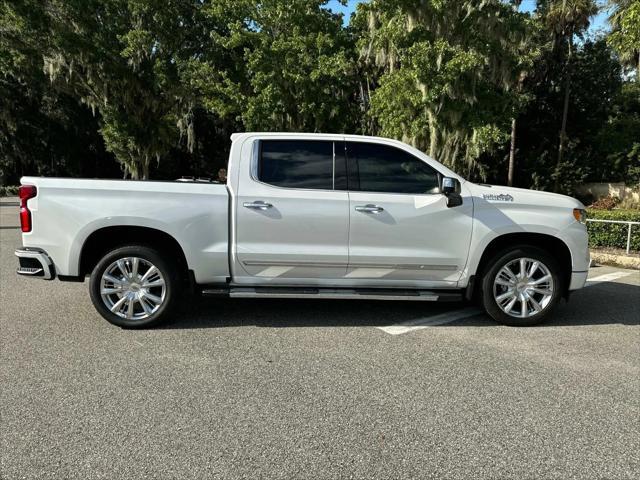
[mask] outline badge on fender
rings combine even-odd
[[[484,194],[482,195],[483,199],[490,201],[496,201],[513,202],[514,198],[511,195],[507,194]]]

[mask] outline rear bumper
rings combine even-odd
[[[24,247],[15,250],[15,254],[18,258],[19,262],[19,266],[17,270],[17,274],[27,276],[48,280],[54,279],[56,274],[54,265],[51,259],[44,250],[30,247]]]
[[[576,290],[583,288],[586,282],[588,274],[588,271],[583,271],[577,272],[573,271],[571,275],[570,283],[569,287],[569,291]]]

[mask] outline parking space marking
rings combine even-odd
[[[387,326],[377,328],[391,335],[399,335],[418,330],[434,326],[444,325],[459,320],[482,314],[483,310],[473,307],[469,307],[463,309],[446,312],[432,316],[410,320]],[[585,286],[591,286],[607,282],[611,282],[616,280],[633,274],[635,272],[630,272],[618,271],[589,278]]]
[[[586,287],[595,285],[601,283],[606,282],[610,282],[630,275],[634,272],[624,272],[620,271],[618,272],[614,272],[607,274],[602,275],[587,279]]]
[[[375,327],[391,335],[398,335],[421,329],[427,328],[433,326],[444,325],[459,320],[481,314],[483,311],[477,308],[470,307],[464,309],[447,312],[429,317],[425,317],[407,321],[383,327]]]

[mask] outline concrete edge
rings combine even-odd
[[[19,198],[16,196],[8,196],[6,197],[0,197],[0,206],[18,206],[20,205]]]
[[[640,258],[638,257],[599,252],[594,250],[590,250],[591,260],[592,265],[597,264],[619,267],[629,269],[640,270]]]

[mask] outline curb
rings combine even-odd
[[[20,203],[18,197],[12,196],[8,197],[0,197],[0,206],[4,207],[7,206],[20,206]]]
[[[590,251],[591,265],[597,264],[613,266],[636,270],[640,270],[640,257],[633,256],[619,255],[608,253],[604,253],[592,250]]]

